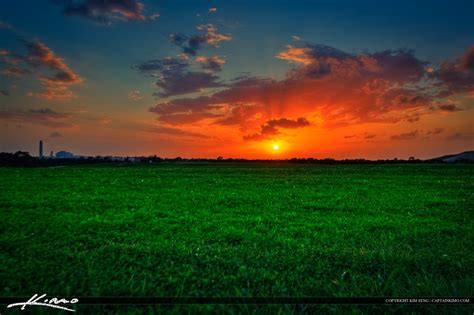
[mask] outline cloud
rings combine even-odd
[[[152,113],[159,115],[159,121],[164,123],[177,125],[182,124],[188,124],[200,121],[204,119],[219,117],[212,112],[218,110],[222,107],[218,105],[207,104],[209,103],[208,97],[203,96],[196,99],[177,99],[166,102],[162,102],[149,109]]]
[[[21,68],[17,67],[6,67],[8,68],[4,68],[1,72],[3,75],[8,76],[20,77],[24,75],[30,74],[33,72],[28,69]]]
[[[147,129],[147,131],[159,134],[173,136],[177,136],[181,138],[183,137],[200,138],[204,139],[209,138],[211,138],[209,136],[198,133],[188,131],[176,128],[165,127],[161,126],[158,126]]]
[[[155,94],[161,97],[166,97],[197,92],[207,88],[223,87],[224,85],[218,81],[218,77],[210,73],[193,71],[179,71],[175,72],[162,72],[163,76],[156,81],[155,85],[162,89],[162,92]]]
[[[41,79],[47,84],[71,85],[81,83],[82,79],[69,68],[65,63],[62,58],[58,57],[51,49],[41,42],[36,42],[26,41],[25,44],[28,50],[28,53],[26,57],[27,62],[36,67],[40,67],[42,66],[54,72],[52,76],[42,75]]]
[[[310,125],[310,123],[305,117],[301,117],[294,120],[289,119],[285,118],[275,119],[268,120],[266,123],[261,126],[261,132],[259,133],[246,136],[243,137],[244,140],[250,140],[259,141],[267,139],[272,136],[276,136],[276,135],[280,134],[279,128],[288,129],[293,129],[305,127]]]
[[[393,50],[387,50],[375,53],[351,54],[329,46],[305,44],[299,47],[288,45],[287,50],[283,51],[276,55],[276,58],[303,64],[303,66],[296,69],[293,74],[295,76],[304,76],[310,78],[317,78],[329,75],[356,77],[364,76],[369,78],[376,79],[382,82],[386,81],[396,83],[414,82],[422,78],[425,73],[425,66],[429,63],[418,60],[414,55],[414,51],[405,49]]]
[[[137,101],[143,98],[143,96],[141,92],[142,91],[137,90],[133,90],[129,92],[128,95],[129,98],[135,101]]]
[[[2,21],[0,21],[0,29],[12,29],[12,26],[6,22]]]
[[[453,140],[458,141],[456,140],[466,141],[470,141],[474,140],[474,132],[457,132],[447,137],[447,140]]]
[[[69,90],[69,86],[77,85],[83,82],[82,78],[72,70],[69,67],[62,58],[56,55],[54,51],[43,43],[38,41],[30,41],[24,40],[22,41],[28,52],[24,55],[16,54],[6,50],[1,50],[0,55],[3,63],[10,65],[2,69],[2,74],[9,76],[22,76],[32,74],[36,75],[38,79],[44,88],[44,90],[39,92],[28,92],[27,95],[34,96],[48,100],[67,99],[75,97],[75,94]]]
[[[438,108],[443,111],[450,112],[460,111],[463,109],[458,108],[456,105],[452,104],[441,104],[443,105],[439,105]]]
[[[232,39],[232,35],[228,34],[220,34],[217,32],[217,28],[212,24],[208,23],[208,24],[198,26],[197,29],[205,33],[204,37],[205,37],[207,43],[215,47],[218,47],[219,42],[224,41],[231,41]]]
[[[225,85],[219,80],[219,77],[212,73],[199,71],[193,69],[186,59],[173,57],[168,57],[166,58],[150,60],[134,66],[133,67],[142,73],[155,79],[155,85],[162,90],[156,94],[157,96],[164,97],[174,96],[202,91],[204,89],[222,87]],[[220,62],[213,59],[214,63]]]
[[[216,55],[214,56],[208,57],[202,56],[198,56],[196,57],[196,61],[200,63],[202,68],[206,70],[209,70],[214,72],[223,70],[222,69],[222,65],[225,65],[225,60],[221,57]]]
[[[160,13],[154,13],[149,16],[148,17],[149,20],[153,21],[159,18],[160,18],[161,14],[160,16]]]
[[[301,37],[297,35],[294,35],[291,37],[293,41],[300,41],[303,39]]]
[[[166,71],[182,71],[188,68],[189,64],[187,60],[182,58],[170,57],[165,57],[167,58],[155,59],[149,60],[139,64],[133,66],[133,68],[144,74],[149,76],[156,77],[158,73]]]
[[[170,34],[169,38],[171,42],[175,45],[181,47],[183,53],[188,55],[195,56],[198,50],[202,49],[205,44],[215,47],[217,47],[221,41],[231,41],[233,37],[229,34],[221,34],[217,32],[217,28],[212,24],[207,24],[198,26],[197,25],[197,29],[202,33],[188,37],[186,35],[179,33]]]
[[[278,54],[277,59],[291,60],[294,65],[282,79],[276,79],[244,75],[224,83],[215,78],[210,82],[217,82],[220,89],[204,96],[176,98],[170,101],[160,102],[150,109],[160,122],[178,125],[201,123],[212,129],[212,125],[228,126],[232,125],[240,127],[240,131],[247,139],[260,140],[278,132],[279,128],[267,123],[276,117],[306,117],[312,121],[316,121],[321,128],[329,129],[360,124],[377,123],[416,122],[423,116],[455,109],[443,105],[451,103],[435,96],[432,88],[433,78],[426,70],[428,63],[415,57],[414,52],[406,49],[392,50],[370,53],[348,53],[331,47],[307,44],[298,47],[294,46],[284,51],[288,54]],[[406,135],[394,135],[393,139],[416,137],[416,135]],[[189,70],[190,58],[187,65],[178,68],[181,73]],[[184,78],[177,81],[185,85]],[[170,92],[177,88],[165,88]],[[197,92],[196,87],[188,90]],[[165,91],[164,95],[172,95]],[[165,78],[160,72],[159,77]]]
[[[368,132],[364,132],[366,133],[360,134],[346,135],[345,134],[344,139],[360,139],[371,140],[376,138],[377,136],[376,134],[370,133]]]
[[[290,45],[288,45],[286,51],[283,51],[276,55],[276,58],[293,62],[308,64],[312,63],[313,59],[309,56],[311,49],[307,47],[297,47]]]
[[[470,92],[474,92],[474,44],[473,46],[468,47],[465,53],[454,61],[446,61],[442,63],[439,70],[433,72],[431,76],[439,80],[438,86],[441,90],[439,96],[444,97],[456,94]]]
[[[155,13],[148,16],[144,16],[145,6],[140,2],[136,0],[52,0],[57,4],[62,7],[63,14],[70,16],[79,16],[93,21],[100,24],[109,25],[116,21],[121,21],[125,22],[130,21],[138,21],[155,20],[160,16],[159,13]]]
[[[419,133],[418,129],[410,132],[393,135],[391,137],[392,140],[412,140],[417,138]]]
[[[51,138],[60,138],[64,136],[60,133],[58,132],[52,132],[50,135]]]
[[[22,123],[37,124],[52,128],[60,128],[71,127],[73,126],[72,119],[72,115],[64,113],[57,112],[49,108],[42,109],[32,109],[25,111],[0,111],[0,119],[10,122],[18,123]]]
[[[426,132],[426,135],[435,135],[440,134],[445,130],[442,128],[436,128],[434,129]]]
[[[71,91],[67,89],[67,87],[59,85],[48,85],[46,90],[38,92],[34,92],[32,91],[27,92],[26,95],[31,97],[35,97],[47,100],[68,100],[77,96]]]

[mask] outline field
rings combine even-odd
[[[474,202],[474,165],[437,165],[421,164],[399,165],[305,165],[283,164],[182,164],[104,166],[81,166],[46,168],[0,168],[1,247],[0,296],[30,296],[35,293],[69,296],[420,296],[472,296],[474,292],[473,210]]]

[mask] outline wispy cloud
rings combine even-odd
[[[71,127],[74,125],[72,121],[72,115],[55,111],[49,108],[42,109],[32,109],[24,111],[0,111],[0,119],[16,123],[22,123],[37,124],[52,128],[62,128]]]
[[[135,101],[141,100],[143,97],[143,96],[141,92],[142,91],[137,90],[133,90],[129,92],[128,95],[129,98]]]
[[[53,0],[57,5],[62,6],[63,14],[71,16],[77,16],[85,18],[104,25],[109,25],[116,21],[137,21],[154,20],[160,17],[159,13],[154,13],[147,16],[145,14],[145,5],[139,1],[135,0]]]
[[[59,132],[53,132],[51,133],[50,134],[50,138],[60,138],[64,136]]]
[[[474,139],[474,132],[457,132],[447,137],[447,140],[456,141],[473,141]]]
[[[410,132],[393,135],[391,137],[392,140],[412,140],[417,138],[419,134],[419,131],[417,130],[415,130]]]
[[[207,139],[205,138],[210,138],[209,136],[202,134],[188,131],[177,128],[173,128],[161,126],[158,126],[147,129],[147,131],[163,135],[183,137],[200,138]]]

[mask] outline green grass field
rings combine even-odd
[[[473,209],[474,201],[474,165],[303,165],[281,164],[221,164],[182,164],[60,167],[56,168],[1,168],[0,200],[1,296],[30,296],[34,293],[69,296],[402,296],[472,296],[474,291]]]

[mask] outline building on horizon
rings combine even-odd
[[[39,158],[43,158],[43,142],[41,139],[39,142]]]
[[[64,159],[73,158],[75,157],[73,153],[65,151],[59,151],[55,154],[56,158],[60,158]]]

